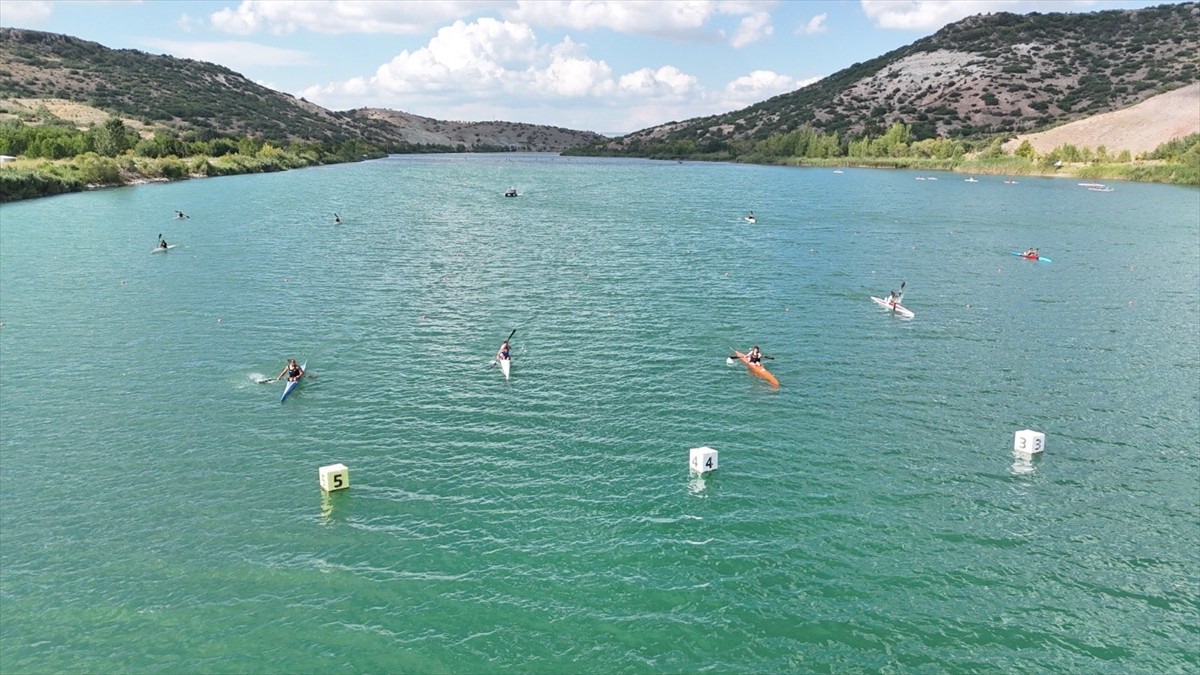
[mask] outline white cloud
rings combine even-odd
[[[728,109],[735,109],[748,106],[780,94],[790,92],[819,80],[821,78],[812,78],[804,80],[797,80],[789,76],[780,74],[767,70],[757,70],[736,79],[727,84],[724,90],[724,102]]]
[[[702,92],[698,79],[681,71],[673,66],[664,66],[657,69],[643,68],[620,77],[618,83],[618,88],[623,96],[677,101],[692,98]]]
[[[756,42],[760,39],[772,35],[774,30],[771,24],[771,15],[766,12],[756,12],[743,18],[730,41],[732,47],[739,48]]]
[[[236,9],[226,8],[212,14],[210,20],[215,29],[239,35],[248,35],[264,30],[277,35],[291,33],[299,29],[325,34],[366,33],[412,34],[427,30],[440,23],[469,16],[476,12],[502,3],[477,0],[408,0],[404,2],[388,2],[369,0],[243,0]]]
[[[379,67],[370,83],[384,91],[394,93],[447,90],[461,88],[475,96],[504,89],[511,78],[511,69],[522,69],[533,60],[537,52],[536,38],[530,26],[484,18],[469,24],[458,21],[439,30],[426,46],[412,52],[405,50],[386,64]]]
[[[539,45],[531,27],[525,24],[482,18],[472,23],[458,22],[443,28],[423,48],[403,52],[377,68],[374,74],[302,89],[292,93],[335,110],[366,106],[393,108],[442,119],[519,119],[549,124],[614,131],[613,115],[628,117],[619,127],[634,130],[629,124],[650,121],[642,126],[694,116],[696,104],[712,107],[698,78],[670,65],[641,69],[617,77],[606,62],[589,57],[586,46],[566,38],[551,46]]]
[[[796,34],[805,35],[813,35],[825,33],[829,30],[825,23],[827,16],[825,12],[812,17],[807,23],[796,30]]]
[[[147,48],[182,58],[186,58],[220,64],[233,70],[241,72],[256,66],[285,66],[308,65],[315,62],[308,53],[302,51],[268,46],[246,41],[185,42],[155,39],[141,41]]]
[[[1023,13],[1033,11],[1077,11],[1089,8],[1095,4],[1095,0],[860,0],[863,11],[879,28],[928,31],[938,29],[945,25],[976,14],[999,12]]]
[[[4,0],[3,10],[0,14],[0,25],[11,27],[21,27],[39,25],[50,18],[53,12],[51,4],[45,1]]]
[[[183,13],[176,22],[176,24],[182,31],[190,33],[194,29],[203,25],[203,21],[201,20],[195,19],[186,13]]]
[[[541,27],[581,30],[606,29],[625,34],[644,35],[675,39],[703,40],[724,39],[724,29],[709,30],[705,28],[719,16],[744,16],[732,39],[737,48],[772,34],[770,10],[778,4],[778,0],[518,0],[516,8],[503,13],[507,19]]]
[[[717,3],[710,0],[677,0],[673,1],[649,0],[518,0],[516,9],[505,13],[510,19],[544,27],[562,27],[578,30],[605,28],[621,33],[667,36],[677,36],[697,32],[716,13]]]

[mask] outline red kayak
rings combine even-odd
[[[776,377],[759,364],[755,364],[750,362],[747,355],[735,350],[734,354],[743,361],[748,368],[750,372],[768,381],[772,386],[779,387],[779,383]]]

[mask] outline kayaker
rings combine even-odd
[[[190,218],[184,212],[176,210],[177,218],[177,219],[181,219]]]
[[[335,224],[339,224],[342,222],[340,216],[336,213],[334,213],[335,217],[335,221],[334,222]]]
[[[1038,258],[1038,248],[1029,248],[1023,255],[1028,258]]]
[[[903,293],[893,290],[888,293],[889,294],[886,300],[893,308],[899,303],[902,297]]]
[[[274,379],[277,381],[286,375],[290,381],[294,381],[300,378],[303,373],[303,371],[293,358],[289,358],[287,364],[281,373]]]
[[[747,219],[752,221],[757,219],[753,211],[751,211],[747,217]]]
[[[761,366],[762,355],[758,346],[756,344],[747,354],[747,359],[750,364]]]
[[[499,361],[508,360],[510,357],[510,346],[507,340],[502,343],[502,344],[496,355],[496,360]]]
[[[160,237],[158,248],[162,249],[166,249],[168,248],[168,244],[166,240],[161,238]]]

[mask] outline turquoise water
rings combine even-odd
[[[541,155],[409,156],[351,165],[69,195],[0,206],[0,671],[23,672],[1065,672],[1186,672],[1200,667],[1200,191],[1156,185],[1121,184],[1095,194],[1065,179],[915,181],[918,173],[572,159]],[[757,343],[782,384],[776,391],[724,357]],[[276,376],[291,355],[316,374],[280,405]],[[898,319],[870,302],[905,280],[912,320]],[[1013,456],[1013,432],[1028,427],[1047,434],[1043,457]],[[318,489],[318,466],[347,464],[352,487],[327,495]],[[719,471],[690,476],[687,450],[704,444],[720,451]],[[488,364],[502,339],[515,327],[511,382]],[[1053,263],[1018,260],[1010,252],[1037,245]],[[150,256],[160,232],[178,248]]]

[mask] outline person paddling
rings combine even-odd
[[[893,310],[902,300],[904,293],[904,287],[905,283],[903,280],[900,285],[899,291],[895,290],[890,290],[886,301]]]
[[[510,346],[507,340],[502,343],[502,344],[495,357],[497,362],[509,360],[510,358]]]
[[[177,216],[177,219],[183,219],[190,218],[184,212],[177,210],[176,212]]]
[[[283,370],[275,379],[276,382],[281,379],[286,375],[289,381],[296,381],[303,375],[303,371],[293,358],[289,358],[287,364]]]
[[[1029,248],[1023,255],[1028,258],[1034,258],[1034,259],[1038,258],[1038,248]]]
[[[340,217],[337,213],[334,213],[335,217],[334,223],[339,225],[342,221]]]
[[[762,356],[759,347],[755,344],[747,354],[747,359],[750,364],[761,366]]]
[[[164,249],[164,250],[168,248],[168,244],[167,241],[160,236],[158,248],[160,249]]]

